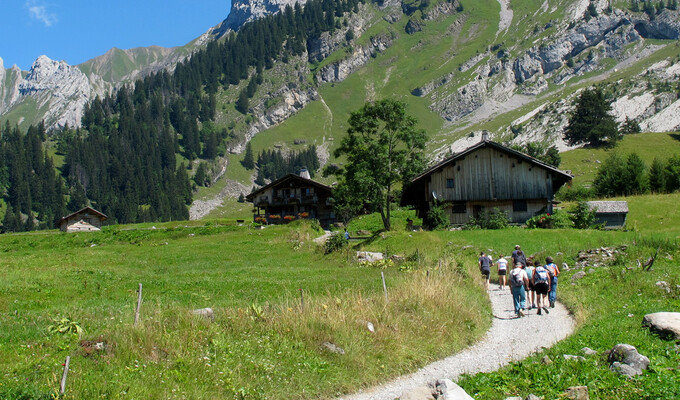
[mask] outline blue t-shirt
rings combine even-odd
[[[490,262],[491,262],[487,256],[486,255],[484,256],[479,257],[479,261],[481,270],[490,271]]]

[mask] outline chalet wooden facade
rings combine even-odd
[[[423,218],[436,202],[442,206],[449,217],[451,224],[460,225],[467,223],[471,217],[477,218],[485,212],[491,212],[496,208],[507,213],[512,223],[523,223],[533,216],[541,213],[552,212],[554,193],[563,185],[571,180],[571,175],[527,155],[488,140],[483,141],[438,163],[413,179],[410,186],[404,191],[403,204],[415,207],[418,216]]]
[[[289,174],[247,195],[246,200],[253,203],[255,209],[254,220],[265,220],[269,223],[275,223],[290,218],[297,218],[304,217],[318,220],[322,227],[327,227],[335,222],[335,215],[333,211],[331,196],[332,188],[303,176]]]
[[[59,226],[62,231],[67,232],[76,232],[99,231],[101,228],[103,222],[109,218],[106,215],[90,207],[86,207],[82,209],[64,217],[59,222]]]

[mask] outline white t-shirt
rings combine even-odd
[[[498,269],[501,270],[506,270],[507,268],[507,260],[504,258],[499,258],[501,259],[497,260]]]

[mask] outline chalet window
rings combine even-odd
[[[513,203],[513,212],[525,212],[528,210],[527,201],[525,200],[514,200]]]
[[[459,214],[460,213],[465,213],[467,212],[466,207],[466,202],[462,201],[456,201],[458,202],[454,202],[453,205],[452,212],[455,213]]]
[[[446,181],[446,188],[450,188],[449,189],[456,187],[454,185],[454,179],[452,178],[447,178]]]

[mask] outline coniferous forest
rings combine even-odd
[[[246,24],[238,32],[214,41],[177,66],[173,72],[163,71],[150,75],[103,98],[97,98],[85,107],[80,129],[72,129],[67,126],[56,132],[48,132],[55,138],[57,154],[64,155],[64,165],[57,170],[45,147],[48,134],[43,125],[31,127],[24,133],[6,124],[1,131],[0,194],[8,206],[2,231],[18,231],[53,228],[60,218],[89,204],[107,215],[110,223],[123,223],[188,219],[188,206],[192,201],[192,185],[186,165],[180,162],[178,156],[190,162],[198,159],[211,160],[220,155],[220,149],[230,137],[226,129],[219,129],[212,124],[216,111],[216,94],[249,79],[235,106],[241,113],[248,113],[247,103],[262,81],[262,71],[273,67],[274,61],[304,54],[309,44],[323,33],[341,28],[340,19],[345,13],[357,12],[360,0],[312,0],[304,5],[287,6],[282,12]],[[261,155],[260,159],[269,157],[260,166],[268,179],[275,179],[301,163],[312,171],[318,167],[318,159],[309,158],[309,150],[284,159],[280,152]]]

